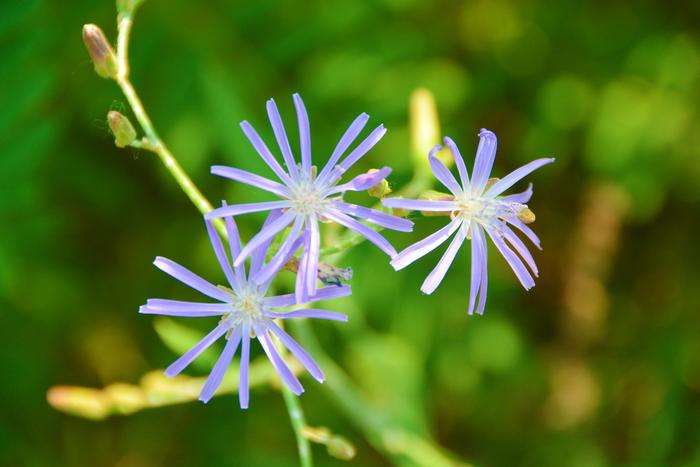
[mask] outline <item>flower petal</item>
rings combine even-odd
[[[498,181],[485,192],[483,196],[492,197],[498,196],[520,180],[535,170],[556,160],[553,158],[542,158],[531,162],[517,169]]]
[[[474,222],[471,226],[471,235],[472,249],[471,280],[469,306],[468,313],[470,316],[474,311],[474,304],[477,294],[480,296],[476,310],[476,314],[483,314],[485,307],[485,302],[487,294],[488,281],[487,246],[483,228]]]
[[[265,328],[261,326],[255,326],[255,333],[268,358],[279,375],[284,382],[295,395],[300,395],[304,390],[297,378],[277,352]]]
[[[335,184],[337,180],[361,158],[371,150],[374,145],[376,145],[386,132],[386,130],[383,125],[380,125],[367,136],[342,162],[332,169],[326,182],[328,186]]]
[[[161,299],[149,299],[146,305],[139,307],[139,313],[146,314],[154,314],[166,316],[191,317],[198,317],[219,316],[227,313],[231,311],[230,305],[226,303],[203,303]]]
[[[243,325],[242,332],[242,339],[239,378],[239,404],[242,409],[247,409],[249,404],[249,372],[250,350],[250,329],[248,325]]]
[[[348,316],[344,314],[336,312],[320,309],[299,309],[301,310],[296,310],[285,313],[272,312],[268,312],[267,315],[273,318],[277,319],[300,318],[312,318],[321,319],[344,322],[348,322]]]
[[[538,275],[538,269],[534,260],[534,259],[526,246],[518,236],[506,225],[502,225],[500,230],[504,237],[516,251],[529,267],[536,278]]]
[[[486,129],[481,129],[479,135],[480,140],[478,145],[474,168],[472,176],[471,187],[473,195],[478,195],[482,193],[492,170],[497,148],[497,139],[494,133]]]
[[[443,141],[445,145],[449,148],[456,165],[459,173],[462,186],[465,190],[469,186],[470,182],[467,169],[466,168],[464,160],[457,146],[454,142],[450,137],[444,137]]]
[[[268,211],[276,209],[288,208],[292,204],[288,201],[272,201],[270,202],[248,203],[247,204],[229,205],[212,210],[205,215],[205,219],[219,218],[229,216],[235,216],[250,213],[264,211]]]
[[[505,196],[499,198],[499,200],[505,202],[509,203],[513,203],[526,204],[530,199],[533,193],[533,185],[534,184],[530,183],[527,189],[523,192]]]
[[[267,245],[269,246],[268,240],[270,240],[277,234],[283,230],[293,221],[296,216],[297,215],[291,212],[286,212],[268,225],[263,227],[246,245],[241,251],[234,262],[234,266],[241,265],[247,256],[248,257],[254,251]],[[251,276],[253,272],[249,272],[249,276]]]
[[[216,165],[211,167],[211,173],[223,177],[249,185],[275,194],[284,198],[289,198],[290,192],[286,186],[253,173],[232,167]]]
[[[320,249],[320,233],[317,219],[315,217],[309,220],[308,230],[309,232],[309,243],[308,260],[304,274],[306,275],[306,292],[304,295],[304,300],[308,300],[308,297],[312,296],[316,293],[317,287],[318,268]]]
[[[310,173],[312,164],[310,133],[310,126],[307,112],[302,99],[298,93],[294,93],[293,98],[296,110],[299,128],[300,148],[302,163],[302,170],[307,173]]]
[[[206,403],[212,398],[220,385],[230,365],[241,340],[241,328],[236,328],[231,336],[227,341],[223,350],[207,379],[199,394],[199,400]]]
[[[282,343],[306,369],[316,380],[322,383],[325,379],[325,375],[321,369],[311,356],[287,333],[281,328],[271,321],[268,325],[270,330],[279,338]]]
[[[219,235],[212,223],[211,220],[205,219],[205,223],[208,234],[213,250],[222,270],[224,273],[231,287],[235,289],[238,285],[238,281],[234,274],[231,264],[227,255],[224,249],[223,244]]]
[[[382,236],[374,230],[361,223],[341,212],[333,209],[328,209],[323,215],[343,226],[358,233],[374,244],[392,258],[396,255],[396,251],[392,245]]]
[[[153,264],[164,272],[183,283],[209,297],[228,303],[231,299],[231,295],[220,288],[214,285],[180,265],[164,257],[156,257]]]
[[[165,374],[169,377],[173,377],[178,374],[183,370],[214,342],[229,330],[228,323],[222,322],[193,347],[174,362],[165,370]]]
[[[378,184],[382,180],[388,177],[391,172],[391,168],[385,167],[373,173],[364,173],[354,178],[347,183],[333,187],[326,192],[326,197],[337,193],[343,193],[346,191],[362,191],[367,190]]]
[[[505,219],[507,222],[515,227],[528,237],[528,238],[538,249],[542,250],[540,240],[536,234],[524,223],[514,216]]]
[[[438,247],[443,243],[460,227],[462,220],[458,219],[454,219],[444,227],[422,240],[413,244],[402,251],[390,262],[396,271],[402,269],[423,256],[429,253]]]
[[[506,260],[518,279],[527,291],[535,285],[534,280],[525,266],[518,256],[506,245],[499,232],[492,229],[486,229],[486,231],[494,244]]]
[[[294,244],[299,237],[304,220],[298,217],[295,220],[289,233],[280,247],[277,252],[269,262],[251,276],[252,280],[257,283],[262,283],[267,281],[281,269],[287,261],[292,253],[293,253],[292,248]]]
[[[411,232],[413,229],[413,222],[409,220],[387,214],[380,211],[340,201],[333,202],[336,209],[342,212],[365,220],[389,229],[404,232]]]
[[[366,124],[369,118],[369,114],[362,113],[354,120],[340,139],[331,156],[319,175],[317,179],[320,183],[324,183],[325,180],[337,163],[340,158],[360,133]]]
[[[288,171],[292,179],[298,178],[298,169],[291,150],[290,144],[287,137],[285,128],[274,99],[269,99],[266,106],[269,119],[272,125],[276,140],[281,151]]]
[[[285,184],[289,184],[291,180],[289,176],[280,165],[265,144],[254,128],[247,121],[243,121],[240,125],[244,133],[263,160],[270,168]]]
[[[436,289],[443,279],[447,271],[451,265],[458,251],[465,239],[465,235],[464,228],[460,228],[436,266],[426,278],[421,287],[422,293],[431,294]]]
[[[262,266],[266,257],[272,237],[261,244],[251,255],[251,261],[248,272],[248,277],[252,277]],[[268,228],[268,226],[281,217],[284,213],[280,210],[274,210],[269,213],[260,230],[261,231]],[[242,269],[245,266],[241,265]]]
[[[433,154],[442,149],[442,145],[436,145],[430,152],[428,158],[432,171],[435,176],[453,195],[457,196],[463,193],[463,190],[447,167]]]
[[[314,295],[308,298],[309,302],[317,301],[347,296],[351,294],[351,288],[348,286],[330,286],[318,289]],[[264,300],[265,305],[271,308],[276,308],[288,306],[292,306],[297,304],[294,294],[288,294],[284,295],[267,297]]]
[[[382,198],[382,204],[389,207],[415,211],[442,212],[451,212],[459,209],[455,201],[450,201],[422,200],[398,198]]]
[[[229,240],[229,248],[232,259],[238,256],[241,249],[241,244],[240,237],[237,226],[232,216],[228,216],[224,218],[225,225]],[[243,265],[234,266],[234,277],[236,281],[236,285],[239,286],[245,281],[245,270]],[[227,206],[225,201],[222,204],[223,207]],[[280,211],[272,211],[276,213]]]

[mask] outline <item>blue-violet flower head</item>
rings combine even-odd
[[[529,289],[535,285],[533,277],[538,275],[537,267],[528,249],[511,227],[520,231],[540,249],[540,240],[525,223],[535,219],[526,204],[532,195],[532,184],[525,192],[504,196],[500,195],[517,182],[535,170],[555,160],[550,158],[537,159],[517,169],[502,179],[489,179],[496,153],[497,143],[496,134],[483,128],[479,134],[480,139],[471,180],[463,159],[452,138],[444,137],[444,143],[449,149],[457,167],[461,184],[434,154],[443,148],[439,145],[432,149],[428,157],[433,174],[450,192],[451,196],[441,199],[416,200],[412,199],[386,198],[381,202],[388,207],[427,212],[442,212],[450,215],[451,221],[446,226],[422,240],[408,247],[393,258],[391,263],[398,271],[440,246],[454,234],[452,241],[435,268],[426,278],[420,289],[427,294],[432,293],[441,282],[465,239],[471,239],[471,281],[468,314],[475,312],[482,314],[484,310],[487,290],[487,253],[486,234],[490,237],[496,247],[506,260],[525,289]]]
[[[363,113],[354,120],[341,138],[322,170],[317,174],[312,162],[309,120],[303,101],[298,94],[294,94],[293,99],[298,119],[301,163],[297,164],[292,152],[285,128],[274,100],[267,101],[267,112],[286,167],[282,167],[255,130],[246,120],[241,123],[242,130],[263,160],[276,175],[280,183],[237,168],[213,165],[211,173],[265,190],[281,198],[277,201],[232,205],[216,209],[206,215],[208,219],[276,209],[281,209],[284,213],[275,222],[271,223],[252,238],[234,260],[234,265],[239,266],[265,242],[289,227],[289,231],[275,256],[261,270],[254,272],[253,279],[264,282],[282,265],[296,241],[305,235],[297,278],[296,295],[301,302],[316,292],[320,245],[319,222],[335,222],[360,234],[393,258],[397,252],[388,241],[375,230],[357,220],[361,219],[385,228],[406,232],[412,231],[413,222],[383,212],[342,201],[342,196],[347,191],[364,191],[374,186],[391,173],[389,166],[375,172],[362,174],[343,184],[338,184],[343,174],[365,155],[382,137],[386,131],[382,125],[378,126],[341,161],[342,157],[366,125],[369,116]]]
[[[228,286],[216,286],[169,259],[159,257],[153,262],[157,267],[171,276],[219,303],[205,303],[160,299],[149,299],[145,305],[140,307],[140,313],[182,317],[220,317],[217,326],[198,343],[168,367],[165,372],[170,378],[177,375],[205,350],[221,337],[225,337],[225,347],[201,390],[199,399],[208,403],[220,384],[240,344],[241,349],[239,381],[239,399],[241,408],[248,408],[249,388],[248,375],[251,337],[257,338],[274,368],[291,391],[298,395],[303,392],[303,387],[275,348],[271,336],[275,336],[319,383],[324,380],[324,374],[314,360],[294,339],[275,323],[273,319],[314,318],[342,321],[347,321],[347,315],[321,309],[307,308],[282,313],[275,309],[299,304],[294,294],[274,296],[266,296],[271,280],[259,281],[254,278],[263,265],[270,241],[266,241],[253,253],[247,276],[243,265],[232,266],[221,239],[209,220],[205,220],[212,247],[228,282]],[[231,217],[226,217],[225,223],[229,239],[230,257],[236,257],[242,249],[236,225]],[[309,301],[334,298],[349,295],[351,290],[348,286],[319,288]],[[278,209],[270,213],[266,222],[268,226],[283,215]],[[293,251],[299,248],[306,238],[299,238]]]

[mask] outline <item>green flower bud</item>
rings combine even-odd
[[[118,69],[117,59],[113,49],[101,29],[97,26],[93,24],[86,24],[83,28],[83,40],[93,63],[96,73],[103,78],[114,79],[117,77]]]
[[[110,111],[107,117],[109,126],[115,138],[115,145],[120,148],[128,146],[136,140],[137,136],[136,131],[128,118],[119,112],[115,111]]]
[[[356,447],[348,441],[345,437],[336,435],[331,437],[326,444],[328,454],[333,457],[343,460],[352,460],[356,454]]]
[[[377,198],[382,198],[387,195],[391,193],[392,191],[387,180],[383,178],[379,183],[368,189],[367,192],[370,196]],[[370,169],[367,173],[373,173],[378,172],[378,169]]]

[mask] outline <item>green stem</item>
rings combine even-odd
[[[313,467],[313,462],[311,453],[310,442],[304,434],[304,429],[306,426],[306,420],[298,398],[283,382],[282,387],[282,393],[289,415],[292,426],[296,437],[301,467]]]
[[[159,136],[129,78],[128,46],[130,34],[133,22],[133,13],[120,14],[118,25],[117,59],[118,67],[118,75],[116,80],[131,108],[146,137],[139,146],[156,154],[181,188],[197,208],[204,215],[213,209],[212,205],[196,186]],[[214,219],[214,225],[223,236],[227,236],[224,224],[220,219]]]

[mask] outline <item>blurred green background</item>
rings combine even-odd
[[[417,290],[441,251],[396,274],[378,249],[363,244],[341,262],[354,269],[353,296],[328,305],[351,316],[349,324],[313,323],[323,347],[353,379],[374,412],[422,434],[475,465],[578,466],[639,466],[700,465],[700,248],[698,244],[700,185],[700,50],[698,2],[509,1],[427,2],[415,0],[286,2],[148,1],[137,16],[131,47],[132,79],[162,136],[205,194],[214,202],[265,199],[259,192],[208,175],[211,164],[228,164],[268,174],[237,125],[246,118],[270,141],[264,102],[275,96],[291,134],[295,124],[291,94],[300,91],[309,110],[315,161],[328,154],[347,125],[363,110],[390,131],[355,171],[391,164],[395,188],[409,181],[413,170],[408,128],[408,97],[420,85],[435,92],[443,131],[455,139],[468,160],[473,157],[479,127],[491,128],[500,138],[494,175],[499,176],[534,158],[555,155],[558,162],[527,177],[536,184],[531,206],[545,251],[535,253],[541,275],[536,288],[525,294],[501,257],[491,248],[489,299],[484,317],[466,317],[468,253],[462,252],[441,287],[429,298]],[[155,255],[169,256],[212,280],[220,279],[199,215],[153,154],[115,148],[106,123],[107,110],[129,111],[115,83],[97,78],[81,41],[81,25],[94,21],[114,40],[115,9],[111,1],[4,0],[0,6],[0,352],[0,464],[4,466],[296,466],[295,441],[280,394],[270,387],[253,390],[250,410],[240,411],[232,395],[91,422],[55,411],[46,403],[46,390],[58,384],[100,387],[119,381],[134,383],[147,371],[164,367],[177,357],[158,338],[151,318],[136,313],[148,297],[192,298],[196,295],[150,266]],[[323,425],[348,438],[358,449],[355,465],[392,465],[319,385],[305,375],[302,402],[310,425]],[[399,249],[437,229],[443,218],[418,218],[415,234],[388,234]],[[317,466],[345,465],[313,446]],[[242,220],[245,238],[251,236],[261,218],[249,215]],[[206,362],[190,372],[206,375]]]

